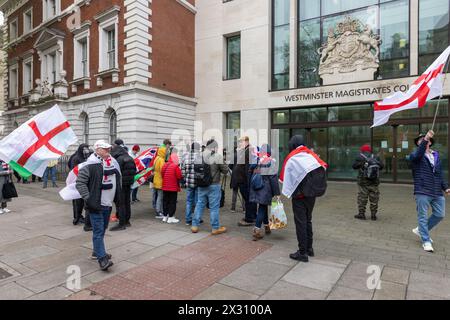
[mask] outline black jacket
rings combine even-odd
[[[126,186],[125,187],[133,185],[135,176],[137,172],[136,166],[134,160],[123,147],[117,146],[112,149],[111,156],[115,158],[119,164],[121,170],[122,176],[122,186]]]
[[[249,178],[251,173],[250,168],[250,146],[247,146],[243,151],[242,149],[237,151],[237,162],[234,166],[232,173],[232,187],[236,188],[240,185],[249,185]]]
[[[83,151],[85,147],[86,148],[90,148],[88,144],[81,144],[78,148],[76,152],[69,158],[68,165],[69,169],[71,170],[76,166],[81,163],[85,162],[89,156],[90,155],[85,155]]]
[[[364,177],[364,164],[365,164],[367,160],[360,154],[359,154],[354,161],[353,165],[352,166],[354,170],[359,170],[358,179],[358,183],[368,185],[372,185],[376,184],[377,186],[380,182],[379,179],[373,180],[368,179]],[[381,161],[379,157],[374,157],[374,158],[376,162],[379,166],[380,167],[380,171],[384,168],[384,164]],[[364,153],[365,156],[370,159],[373,155],[370,153]]]

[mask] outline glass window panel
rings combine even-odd
[[[390,78],[409,75],[409,45],[409,0],[401,0],[380,5],[380,19],[381,21],[380,34],[382,41],[380,48],[381,61],[380,68],[380,75],[384,78]]]
[[[397,166],[397,182],[413,182],[411,164],[408,159],[408,156],[415,150],[414,140],[419,133],[419,125],[399,125],[397,128],[397,148],[396,152]]]
[[[370,120],[372,117],[372,110],[371,106],[367,105],[356,105],[352,106],[348,106],[330,107],[328,114],[328,121],[332,122],[335,121],[345,121],[366,120]]]
[[[240,112],[235,112],[231,113],[228,113],[227,116],[227,129],[240,129]]]
[[[347,179],[356,178],[358,173],[357,170],[353,170],[352,166],[354,159],[358,156],[360,152],[359,150],[362,145],[371,143],[371,131],[369,126],[354,126],[352,127],[335,127],[329,128],[329,137],[328,160],[329,168],[327,169],[329,178],[338,179]]]
[[[368,8],[361,10],[353,12],[350,15],[352,19],[357,19],[361,22],[363,26],[368,25],[370,26],[374,33],[378,32],[378,6],[373,6]],[[343,21],[349,14],[347,13],[345,14],[339,15],[326,18],[323,19],[323,26],[322,31],[324,40],[328,34],[328,30],[331,28],[335,29],[337,25]]]
[[[291,122],[294,123],[320,122],[327,121],[327,108],[314,108],[310,109],[295,109],[291,110]]]
[[[373,146],[372,146],[374,154],[378,156],[384,165],[384,168],[382,172],[380,172],[380,180],[385,181],[394,182],[393,171],[394,142],[393,131],[393,126],[380,126],[373,129]]]
[[[290,31],[289,29],[289,25],[285,26],[277,27],[274,30],[274,74],[289,73],[289,56],[290,51],[289,40]]]
[[[320,15],[320,1],[316,0],[299,0],[299,17],[301,21],[313,18],[319,17]]]
[[[322,15],[327,15],[346,11],[364,7],[372,5],[378,4],[378,0],[322,0]]]
[[[422,118],[423,117],[432,117],[434,118],[438,104],[438,100],[434,100],[428,102],[425,107],[424,107],[420,110]],[[438,118],[439,117],[447,117],[448,115],[448,100],[446,99],[442,99],[439,104]]]
[[[280,171],[283,165],[284,161],[284,160],[288,155],[289,154],[288,143],[291,137],[290,134],[290,129],[277,129],[278,131],[279,143],[278,141],[279,151],[279,159],[277,159],[279,165],[279,169]]]
[[[241,48],[240,43],[240,36],[236,36],[227,38],[227,79],[235,79],[240,77],[240,67],[241,69],[240,52]]]
[[[288,89],[289,87],[289,74],[287,73],[283,74],[277,74],[273,76],[272,83],[272,90],[277,90]]]
[[[276,124],[285,124],[289,123],[289,110],[276,110],[278,111],[273,111],[273,123]]]
[[[449,40],[449,32],[448,28],[449,22],[449,0],[420,0],[419,5],[419,73],[424,72],[427,68],[439,55],[448,46]]]
[[[289,24],[290,18],[290,0],[274,0],[274,26],[278,26],[282,25]]]
[[[298,82],[300,87],[310,87],[319,85],[320,81],[318,71],[320,56],[317,51],[321,47],[320,34],[320,18],[299,23],[299,39],[298,68],[299,69],[298,76],[299,77]]]

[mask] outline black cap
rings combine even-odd
[[[414,139],[415,145],[418,146],[418,144],[419,140],[426,137],[426,134],[421,134],[416,138]],[[431,145],[432,147],[434,144],[434,139],[432,138],[430,139]]]

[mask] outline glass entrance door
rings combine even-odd
[[[395,176],[395,182],[412,182],[413,180],[410,164],[407,157],[413,152],[416,147],[414,144],[414,140],[417,136],[420,131],[419,124],[415,125],[401,125],[394,127],[394,131],[396,131],[396,145],[394,154]]]

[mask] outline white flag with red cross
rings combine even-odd
[[[374,122],[372,127],[380,126],[388,122],[391,115],[397,112],[412,109],[418,109],[424,107],[429,100],[441,96],[443,92],[444,79],[443,72],[448,59],[450,55],[450,47],[448,47],[420,77],[414,82],[406,93],[398,92],[380,102],[376,102],[374,108]]]
[[[67,150],[70,145],[77,143],[77,138],[69,123],[57,104],[55,106],[35,116],[15,130],[9,135],[0,141],[0,159],[7,163],[22,176],[26,178],[33,174],[39,177],[42,177],[49,161],[59,159]]]

